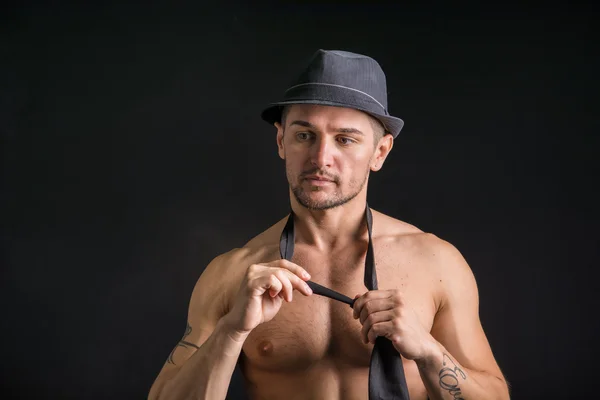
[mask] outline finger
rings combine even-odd
[[[392,310],[386,310],[370,314],[365,320],[362,327],[361,332],[361,337],[364,343],[368,343],[369,339],[368,338],[368,333],[371,329],[373,325],[383,322],[392,320],[394,318],[394,314]]]
[[[282,283],[272,274],[259,276],[249,281],[248,284],[250,288],[254,293],[254,295],[262,295],[268,290],[271,297],[275,297],[282,289]]]
[[[274,274],[277,278],[282,284],[282,288],[281,295],[287,302],[291,302],[293,298],[293,287],[290,281],[290,274],[282,269],[276,269]]]
[[[299,291],[306,296],[313,294],[312,290],[305,281],[294,274],[288,270],[283,268],[278,270],[283,272],[291,284],[292,288]]]
[[[305,281],[310,280],[311,276],[304,268],[288,260],[284,259],[280,259],[268,264],[271,266],[274,267],[284,268],[300,278]]]
[[[274,274],[270,274],[272,275],[269,275],[268,284],[269,293],[272,297],[276,297],[283,289],[283,284]]]
[[[366,303],[374,299],[387,298],[391,297],[389,291],[377,290],[373,290],[365,293],[357,298],[356,299],[353,306],[353,316],[355,319],[359,317],[362,309]]]
[[[360,314],[360,310],[361,310],[365,300],[364,301],[365,296],[370,292],[367,292],[362,295],[359,294],[355,295],[353,306],[353,319],[357,319]]]
[[[380,336],[383,337],[388,337],[392,335],[394,327],[392,321],[386,320],[388,321],[379,322],[372,325],[367,334],[367,343],[375,343],[376,338]]]
[[[394,308],[394,303],[388,298],[380,298],[374,299],[369,301],[364,304],[360,312],[359,318],[362,325],[369,315],[381,311],[390,310]]]

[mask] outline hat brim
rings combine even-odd
[[[366,113],[379,120],[383,125],[386,131],[392,135],[394,139],[398,136],[404,125],[404,121],[399,118],[387,115],[378,114],[366,109],[352,105],[345,104],[328,100],[316,100],[318,99],[302,100],[295,99],[293,100],[272,103],[265,109],[261,112],[261,118],[265,121],[271,124],[277,122],[281,122],[281,115],[283,106],[297,104],[310,104],[331,106],[347,108],[352,108]]]

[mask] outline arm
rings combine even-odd
[[[388,338],[401,355],[416,362],[422,379],[431,399],[474,399],[478,400],[509,399],[508,387],[494,358],[478,318],[478,297],[476,283],[470,268],[457,250],[449,244],[430,235],[425,238],[422,254],[432,254],[432,258],[422,260],[423,264],[433,270],[432,282],[440,282],[441,293],[438,309],[430,332],[423,325],[404,294],[399,289],[370,291],[356,298],[354,305],[354,318],[359,319],[362,325],[361,334],[365,343],[374,343],[378,335]]]
[[[172,368],[165,368],[151,389],[149,399],[225,399],[233,372],[242,348],[245,337],[233,335],[222,318],[217,324],[211,335],[199,346],[189,343],[185,343],[182,339],[174,350],[166,364],[172,364]],[[173,353],[177,353],[179,366],[173,360]],[[182,359],[187,357],[187,361]],[[185,350],[177,350],[181,348]]]
[[[441,304],[435,318],[431,332],[429,350],[424,357],[416,360],[420,374],[431,399],[476,399],[481,400],[490,399],[509,399],[508,386],[495,360],[479,319],[479,300],[476,282],[471,270],[462,256],[453,246],[446,242],[442,242],[439,250],[435,252],[440,255],[439,261],[440,277],[443,283]]]
[[[201,275],[192,293],[188,313],[188,323],[185,334],[172,351],[151,388],[149,395],[149,400],[168,399],[225,399],[231,377],[241,351],[245,337],[232,331],[223,315],[225,310],[224,281],[218,277],[226,266],[221,255],[212,261]]]
[[[150,400],[165,399],[173,400],[184,399],[225,399],[228,390],[231,377],[246,338],[255,327],[262,323],[270,321],[278,312],[284,300],[291,303],[294,289],[306,296],[313,294],[305,281],[311,276],[301,267],[286,260],[276,260],[269,263],[253,264],[246,268],[241,267],[248,262],[238,251],[237,255],[217,258],[206,269],[199,279],[191,297],[186,333],[171,354],[152,387],[149,394]],[[233,298],[233,306],[229,310],[229,302]]]

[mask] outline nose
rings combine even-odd
[[[326,136],[321,136],[314,141],[311,147],[311,164],[317,168],[322,169],[327,167],[331,167],[333,163],[333,158],[334,146],[330,143],[328,141]]]

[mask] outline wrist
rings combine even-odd
[[[432,365],[436,365],[440,363],[443,357],[443,351],[441,346],[433,337],[429,337],[431,338],[425,343],[423,353],[422,351],[422,356],[414,360],[416,364],[419,369],[426,369]]]
[[[234,323],[230,319],[229,313],[223,317],[219,320],[220,329],[224,337],[226,337],[234,343],[243,344],[250,333],[250,331],[242,331],[236,328]]]

